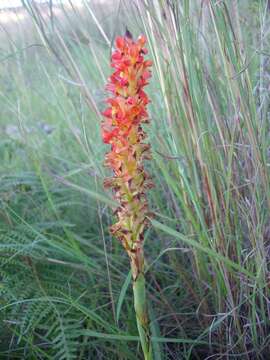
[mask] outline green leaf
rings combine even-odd
[[[139,336],[127,335],[111,334],[98,332],[90,330],[81,330],[76,333],[78,335],[93,337],[100,338],[106,340],[130,341],[134,341],[138,342],[140,340]],[[205,345],[209,343],[205,341],[200,341],[189,339],[174,338],[158,337],[154,337],[154,336],[150,338],[152,342],[163,343],[180,343],[193,344],[193,343]]]
[[[186,237],[186,236],[167,226],[155,220],[151,220],[152,224],[155,228],[160,230],[174,237],[179,239],[185,243],[205,253],[210,257],[217,261],[221,261],[225,263],[227,266],[244,274],[251,278],[255,278],[255,275],[254,275],[240,265],[234,262],[228,258],[220,254],[214,250],[206,247],[196,241]]]
[[[131,272],[130,270],[121,289],[118,300],[117,305],[116,313],[116,317],[117,323],[118,323],[122,306],[127,290],[131,280]]]

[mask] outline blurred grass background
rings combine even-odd
[[[105,84],[110,71],[110,56],[115,36],[125,33],[126,26],[136,38],[142,32],[148,37],[149,56],[154,62],[152,79],[147,91],[152,101],[150,107],[151,125],[147,127],[148,139],[152,146],[153,158],[147,165],[156,185],[149,195],[155,218],[146,235],[145,249],[148,265],[147,279],[155,359],[267,359],[270,349],[269,328],[269,260],[270,232],[269,209],[270,202],[269,181],[269,34],[270,26],[268,1],[160,0],[84,1],[79,3],[73,0],[55,5],[51,2],[41,5],[25,0],[19,8],[0,13],[0,246],[0,359],[141,359],[134,314],[128,261],[119,243],[108,234],[108,227],[114,221],[111,209],[114,204],[110,194],[104,192],[102,183],[107,171],[103,167],[104,154],[108,149],[102,144],[100,134],[100,111],[104,109]]]

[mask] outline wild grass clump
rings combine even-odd
[[[151,99],[150,110],[151,124],[148,130],[153,159],[146,165],[156,186],[150,193],[151,208],[155,214],[152,225],[145,233],[146,274],[153,359],[266,359],[270,350],[269,329],[269,244],[270,239],[269,142],[269,1],[163,1],[137,0],[106,3],[85,1],[82,7],[60,5],[41,9],[31,1],[24,1],[25,17],[34,30],[24,38],[23,23],[18,36],[6,25],[1,28],[2,34],[0,72],[1,89],[0,138],[0,257],[1,358],[50,359],[142,359],[133,307],[131,283],[128,262],[118,241],[112,238],[108,230],[115,218],[111,210],[116,204],[103,190],[103,180],[109,174],[102,164],[106,148],[102,143],[100,132],[105,95],[104,91],[115,34],[125,34],[126,28],[136,37],[143,32],[146,36],[153,67],[153,76],[147,92]]]

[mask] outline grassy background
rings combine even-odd
[[[145,249],[148,266],[147,279],[155,359],[266,359],[270,349],[269,330],[269,258],[270,233],[269,210],[270,201],[269,182],[269,11],[267,1],[187,1],[138,0],[102,3],[90,1],[79,7],[70,1],[66,6],[38,7],[31,2],[24,1],[24,10],[16,11],[16,21],[1,23],[0,85],[0,295],[0,359],[141,359],[134,314],[128,261],[120,244],[108,234],[108,227],[114,221],[111,209],[114,200],[103,189],[103,179],[107,175],[103,165],[104,154],[108,149],[101,143],[100,132],[101,111],[104,107],[106,79],[111,70],[109,64],[115,34],[124,34],[126,25],[135,37],[144,32],[148,38],[149,56],[154,62],[152,80],[147,90],[152,102],[150,106],[151,125],[147,127],[148,139],[152,146],[153,160],[146,165],[157,186],[148,194],[155,217],[146,234]]]

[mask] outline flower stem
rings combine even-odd
[[[142,271],[133,281],[134,304],[136,316],[138,332],[139,332],[140,340],[145,360],[153,360],[150,333],[149,326],[149,322],[147,310],[146,297],[145,281],[145,277]]]

